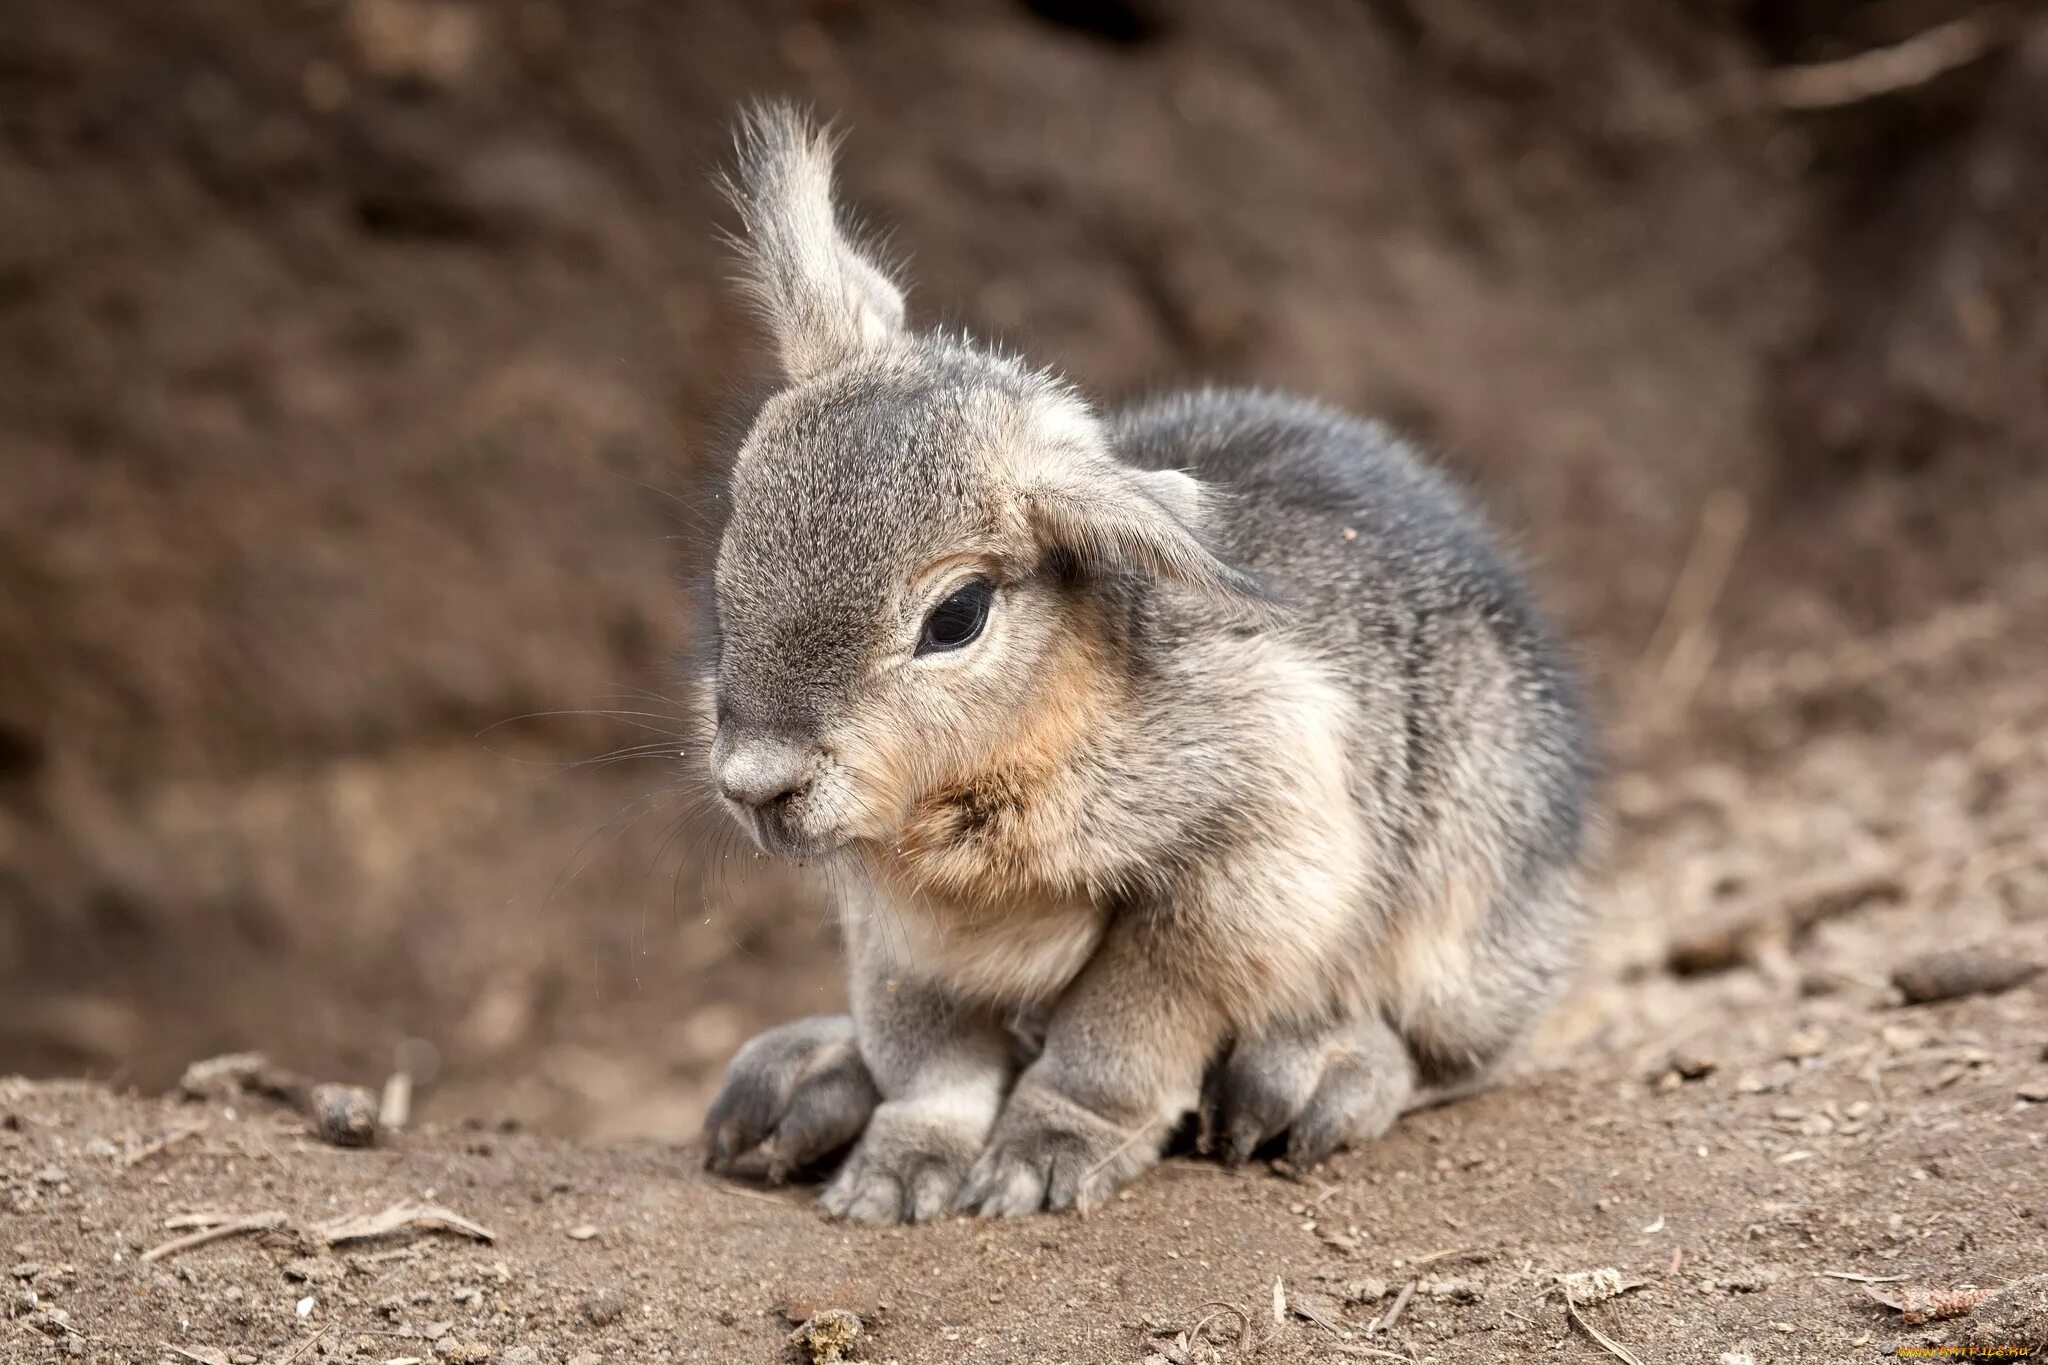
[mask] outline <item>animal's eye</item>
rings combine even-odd
[[[937,605],[926,618],[916,651],[921,654],[960,648],[977,638],[985,626],[994,594],[994,586],[986,580],[975,579],[958,588]]]

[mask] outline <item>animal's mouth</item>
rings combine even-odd
[[[817,829],[807,827],[799,802],[781,802],[762,808],[751,808],[728,801],[727,806],[734,819],[748,832],[762,852],[793,861],[807,861],[831,854],[849,842],[849,836],[837,828]]]

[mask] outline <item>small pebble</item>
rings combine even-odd
[[[379,1102],[366,1088],[337,1084],[323,1084],[313,1087],[308,1103],[317,1134],[324,1142],[343,1147],[367,1147],[375,1144],[379,1133]]]
[[[567,1234],[572,1240],[581,1241],[587,1241],[597,1238],[600,1230],[592,1224],[582,1224],[570,1228]]]
[[[326,1283],[340,1279],[347,1271],[340,1262],[330,1258],[300,1257],[286,1262],[280,1271],[286,1280],[314,1284]]]
[[[806,1359],[817,1365],[827,1365],[844,1360],[847,1351],[861,1334],[862,1322],[858,1314],[842,1309],[829,1309],[808,1320],[789,1334],[788,1341]]]
[[[1795,1031],[1785,1042],[1782,1053],[1787,1059],[1797,1061],[1817,1056],[1827,1047],[1828,1035],[1822,1029],[1809,1027]]]
[[[2038,964],[1986,949],[1965,949],[1929,952],[1897,967],[1892,976],[1893,984],[1898,987],[1908,1004],[1923,1004],[1981,994],[1998,993],[2027,982],[2042,969]]]
[[[1889,1024],[1880,1029],[1880,1037],[1889,1048],[1896,1052],[1905,1052],[1915,1050],[1925,1045],[1928,1040],[1927,1035],[1924,1031],[1902,1024]]]
[[[1348,1283],[1345,1288],[1346,1299],[1352,1303],[1375,1303],[1386,1298],[1392,1288],[1386,1280],[1376,1277],[1368,1277],[1364,1279]]]
[[[609,1326],[623,1316],[632,1302],[628,1292],[615,1286],[608,1286],[599,1289],[587,1297],[582,1306],[582,1312],[587,1321],[598,1327]]]
[[[240,1095],[246,1086],[268,1067],[268,1059],[260,1053],[239,1053],[224,1055],[193,1062],[187,1067],[178,1085],[186,1098],[194,1100],[228,1100]]]

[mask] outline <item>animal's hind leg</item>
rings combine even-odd
[[[1241,1040],[1209,1078],[1202,1118],[1203,1142],[1232,1164],[1244,1161],[1259,1147],[1285,1133],[1287,1158],[1301,1167],[1316,1164],[1340,1149],[1368,1142],[1383,1134],[1420,1097],[1415,1064],[1401,1038],[1376,1013],[1312,1025],[1279,1025],[1259,1037]]]
[[[1436,968],[1425,999],[1400,1012],[1398,1029],[1376,1013],[1273,1026],[1260,1035],[1239,1040],[1207,1080],[1202,1118],[1202,1144],[1235,1163],[1284,1133],[1288,1159],[1301,1166],[1379,1137],[1405,1112],[1467,1096],[1493,1083],[1565,982],[1584,924],[1584,913],[1569,878],[1553,873],[1517,896],[1500,900],[1471,937],[1448,953],[1449,965]]]
[[[1504,1071],[1566,985],[1586,918],[1572,882],[1562,876],[1551,876],[1517,897],[1503,899],[1473,938],[1459,971],[1438,978],[1427,1000],[1402,1018],[1401,1029],[1418,1069],[1420,1093],[1413,1108],[1447,1101],[1486,1087]]]

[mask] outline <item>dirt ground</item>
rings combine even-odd
[[[858,1312],[860,1361],[1627,1360],[1836,1361],[1932,1342],[2034,1348],[2048,1330],[2048,978],[1911,1005],[1892,978],[1947,948],[2048,965],[2048,21],[2039,5],[1923,1],[1527,6],[1481,0],[694,4],[468,0],[36,0],[0,6],[0,1067],[0,1163],[0,1361],[610,1363],[787,1359],[791,1313]],[[837,954],[814,891],[745,853],[676,775],[674,671],[709,530],[700,496],[758,345],[725,289],[707,178],[737,100],[793,92],[845,121],[849,191],[913,262],[913,310],[1024,344],[1108,400],[1195,378],[1272,383],[1387,416],[1426,440],[1515,537],[1586,658],[1611,755],[1595,960],[1514,1081],[1298,1179],[1177,1158],[1089,1217],[867,1233],[822,1223],[805,1198],[705,1180],[688,1145],[725,1060],[754,1028],[840,1002]],[[313,1077],[377,1086],[406,1058],[421,1123],[364,1152],[325,1146],[273,1100],[162,1098],[192,1059],[253,1046]],[[1959,22],[1976,55],[1880,95],[1858,94],[1829,63]],[[403,1233],[321,1249],[320,1225],[406,1199],[437,1203],[496,1234]],[[142,1263],[187,1217],[262,1213],[280,1224]],[[1968,1315],[1916,1326],[1870,1294],[1940,1294]]]
[[[1801,746],[1765,773],[1704,755],[1658,777],[1618,783],[1615,856],[1598,898],[1606,920],[1597,962],[1522,1074],[1497,1092],[1408,1118],[1384,1141],[1305,1174],[1176,1158],[1092,1215],[876,1231],[825,1223],[803,1190],[772,1192],[706,1178],[691,1145],[570,1143],[481,1122],[398,1134],[367,1152],[323,1146],[294,1115],[254,1096],[197,1102],[119,1095],[94,1082],[0,1083],[0,1200],[5,1200],[10,1360],[643,1362],[801,1359],[786,1334],[836,1308],[859,1315],[852,1359],[880,1361],[1489,1361],[1531,1353],[1597,1361],[1601,1334],[1640,1361],[1846,1361],[1938,1343],[2025,1355],[2048,1341],[2048,976],[1911,1005],[1900,989],[1947,955],[1978,953],[1993,968],[2048,964],[2048,701],[2035,666],[2011,667],[2014,640],[2048,641],[2048,593],[2039,582],[1993,618],[1862,644],[1866,657],[1733,679],[1759,737],[1784,713],[1856,715],[1835,728],[1809,720]],[[411,1232],[327,1249],[317,1229],[408,1200],[443,1206],[494,1236]],[[228,1237],[144,1264],[142,1254],[183,1234],[178,1218],[280,1214],[281,1229]],[[1952,1296],[1967,1315],[1914,1326],[1870,1293]],[[1617,1296],[1562,1277],[1610,1269],[1631,1287]],[[1913,704],[1933,686],[1973,704],[1925,712]]]
[[[120,1098],[97,1084],[8,1082],[0,1090],[0,1199],[5,1199],[9,1361],[767,1361],[785,1358],[791,1323],[843,1308],[861,1317],[853,1359],[880,1361],[1491,1361],[1524,1354],[1597,1361],[1596,1330],[1643,1360],[1851,1361],[1918,1344],[1965,1343],[2028,1352],[2048,1340],[2048,1001],[2040,990],[1899,1009],[1854,968],[1915,953],[1889,909],[1829,926],[1826,959],[1842,983],[1808,997],[1742,972],[1699,984],[1619,989],[1669,997],[1622,1023],[1636,1045],[1591,1044],[1493,1094],[1409,1119],[1382,1143],[1298,1179],[1177,1158],[1093,1215],[875,1231],[825,1224],[805,1199],[707,1180],[690,1147],[577,1145],[480,1126],[426,1129],[364,1153],[325,1147],[265,1106]],[[411,1199],[441,1204],[493,1233],[489,1245],[446,1233],[403,1235],[326,1251],[306,1237],[319,1224]],[[144,1265],[139,1255],[178,1236],[176,1217],[282,1213],[288,1230],[232,1237]],[[1855,1276],[1882,1290],[1997,1290],[1966,1318],[1909,1328]],[[1557,1276],[1611,1267],[1634,1287],[1568,1323]],[[2004,942],[2039,953],[2048,942],[2039,920]],[[1412,1284],[1402,1316],[1377,1333],[1369,1329]],[[1680,1044],[1688,1081],[1666,1065],[1666,1037]]]
[[[9,1216],[7,1360],[115,1361],[302,1360],[772,1361],[793,1323],[839,1307],[862,1317],[853,1358],[877,1361],[1239,1361],[1602,1359],[1588,1330],[1568,1325],[1555,1276],[1612,1266],[1637,1288],[1581,1310],[1587,1324],[1645,1360],[1853,1361],[1915,1343],[2034,1347],[2047,1340],[2048,1104],[2020,1102],[2016,1088],[2048,1084],[2039,1050],[2015,1041],[2048,1035],[2048,1007],[2035,995],[1913,1011],[1822,1012],[1828,1039],[1815,1056],[1791,1035],[1729,1037],[1710,1076],[1665,1088],[1620,1056],[1531,1077],[1504,1092],[1410,1120],[1382,1144],[1299,1181],[1177,1159],[1094,1215],[879,1231],[829,1226],[798,1199],[707,1181],[687,1148],[593,1148],[481,1128],[425,1131],[366,1154],[321,1147],[269,1113],[116,1098],[87,1083],[10,1083],[0,1096],[10,1127],[0,1151]],[[165,1226],[177,1214],[280,1212],[296,1230],[410,1199],[431,1200],[485,1226],[492,1243],[437,1232],[319,1251],[290,1231],[235,1236],[144,1266],[138,1255],[179,1235]],[[1997,1289],[1970,1317],[1915,1329],[1841,1276],[1868,1276],[1883,1288]],[[198,1133],[130,1167],[126,1155],[189,1127]],[[1404,1314],[1382,1332],[1367,1329],[1413,1283]],[[1275,1283],[1290,1308],[1274,1320]]]

